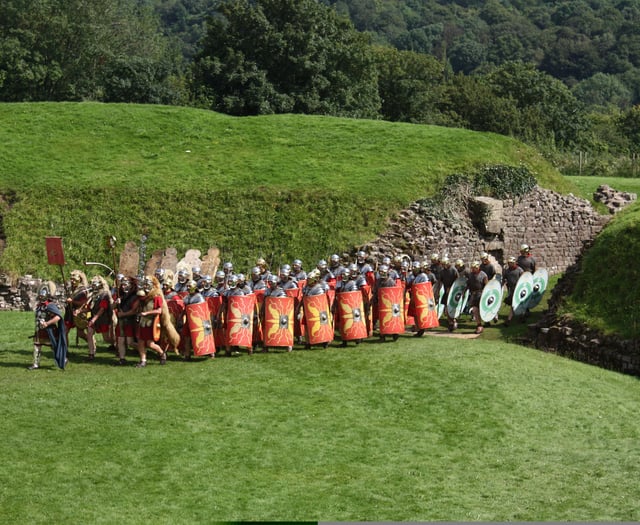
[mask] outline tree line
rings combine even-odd
[[[9,102],[87,100],[196,106],[235,115],[302,113],[453,126],[511,135],[551,153],[582,149],[616,155],[635,153],[640,142],[640,37],[636,35],[640,14],[640,1],[578,1],[561,2],[473,0],[447,2],[367,0],[111,0],[2,0],[0,10],[0,100]]]

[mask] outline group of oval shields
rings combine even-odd
[[[548,273],[546,269],[538,269],[534,273],[524,272],[519,279],[515,288],[511,304],[515,316],[521,316],[539,304],[548,285]],[[483,290],[479,307],[479,314],[483,322],[489,322],[496,317],[502,304],[503,292],[503,284],[501,280],[501,275],[497,274],[494,278],[489,281]],[[466,309],[469,293],[466,287],[468,280],[464,277],[460,277],[454,283],[451,288],[446,305],[438,301],[438,316],[440,317],[444,311],[445,305],[449,314],[453,318],[458,318]],[[440,289],[440,298],[445,290]]]

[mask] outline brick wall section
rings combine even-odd
[[[482,251],[489,252],[496,267],[503,267],[510,255],[518,256],[520,244],[526,243],[530,245],[539,267],[545,267],[550,274],[562,272],[575,261],[582,248],[584,241],[592,239],[598,234],[610,218],[597,213],[587,200],[568,195],[563,195],[537,186],[523,198],[500,201],[487,198],[477,198],[470,202],[468,213],[461,213],[459,217],[442,220],[432,216],[430,210],[420,202],[416,202],[393,218],[387,231],[377,239],[361,248],[374,256],[405,254],[414,259],[427,260],[432,253],[446,254],[453,260],[460,258],[467,262],[477,259]]]

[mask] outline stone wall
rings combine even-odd
[[[580,252],[584,241],[593,239],[611,217],[598,214],[587,200],[559,194],[536,186],[530,193],[519,199],[500,201],[484,197],[476,197],[469,202],[468,209],[462,211],[456,219],[436,219],[422,202],[415,202],[392,220],[387,232],[362,248],[373,256],[406,254],[412,258],[425,259],[435,252],[448,255],[451,260],[460,258],[467,262],[478,258],[481,251],[489,252],[496,266],[504,266],[509,256],[517,256],[522,242],[530,246],[539,266],[547,269],[550,274],[562,272],[573,263]]]

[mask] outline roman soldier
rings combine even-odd
[[[471,270],[467,278],[467,289],[469,292],[468,304],[470,308],[470,312],[476,324],[476,328],[475,333],[478,334],[482,333],[483,329],[482,319],[480,317],[480,300],[482,296],[482,292],[489,279],[485,273],[480,268],[480,261],[473,261],[471,265]]]
[[[527,244],[522,244],[520,248],[520,254],[517,259],[517,265],[521,267],[525,272],[535,273],[536,269],[536,259],[532,256],[530,248]]]
[[[95,360],[96,348],[95,334],[99,332],[107,340],[113,320],[113,298],[111,294],[109,286],[104,278],[100,276],[94,276],[91,281],[92,296],[89,304],[89,308],[91,315],[87,325],[88,360],[91,361]],[[114,341],[107,341],[112,343]]]
[[[412,262],[412,270],[411,274],[407,278],[407,287],[408,287],[411,300],[410,301],[410,312],[413,316],[413,303],[415,302],[415,298],[412,289],[412,285],[424,283],[430,281],[430,280],[426,272],[422,268],[422,264],[416,260]],[[421,337],[424,333],[425,329],[418,329],[414,335],[416,337]]]
[[[441,260],[442,267],[440,273],[440,285],[444,287],[444,293],[442,297],[441,303],[445,305],[444,309],[446,313],[448,322],[448,328],[451,332],[457,328],[457,320],[450,315],[447,306],[450,289],[459,276],[456,268],[452,266],[448,256],[444,256]]]
[[[503,281],[507,287],[507,293],[504,302],[509,306],[510,310],[507,318],[505,321],[505,326],[509,326],[514,316],[514,313],[512,305],[514,292],[517,284],[524,271],[517,263],[516,257],[512,256],[509,257],[507,266],[503,271]]]
[[[134,342],[136,325],[136,318],[139,306],[139,299],[137,295],[137,288],[134,282],[129,278],[125,276],[120,281],[118,291],[118,295],[114,302],[114,307],[117,320],[116,327],[116,338],[118,354],[118,360],[114,363],[117,365],[126,365],[126,351],[128,346]]]
[[[34,340],[33,361],[32,365],[27,368],[30,370],[35,370],[40,368],[40,364],[43,345],[52,347],[56,365],[63,370],[68,362],[67,357],[67,344],[65,324],[63,314],[58,305],[54,302],[55,294],[55,286],[52,282],[44,283],[38,292],[37,303],[35,310],[35,327]]]
[[[267,287],[266,281],[262,279],[261,272],[260,268],[258,266],[254,266],[251,271],[251,280],[249,284],[252,290],[252,291],[265,290]]]
[[[67,335],[67,339],[71,328],[76,328],[76,343],[78,338],[87,339],[86,331],[87,323],[87,308],[91,293],[86,275],[81,270],[73,270],[70,275],[70,284],[71,290],[69,295],[66,300],[66,306],[64,319]]]
[[[204,303],[205,299],[198,289],[198,283],[192,279],[187,282],[188,294],[183,299],[185,309],[188,305]],[[186,360],[190,360],[193,351],[193,347],[188,323],[184,323],[182,328],[181,339],[184,343],[184,348],[183,355]]]
[[[292,263],[292,275],[296,281],[301,281],[307,279],[307,273],[303,269],[303,262],[299,259],[294,259]]]

